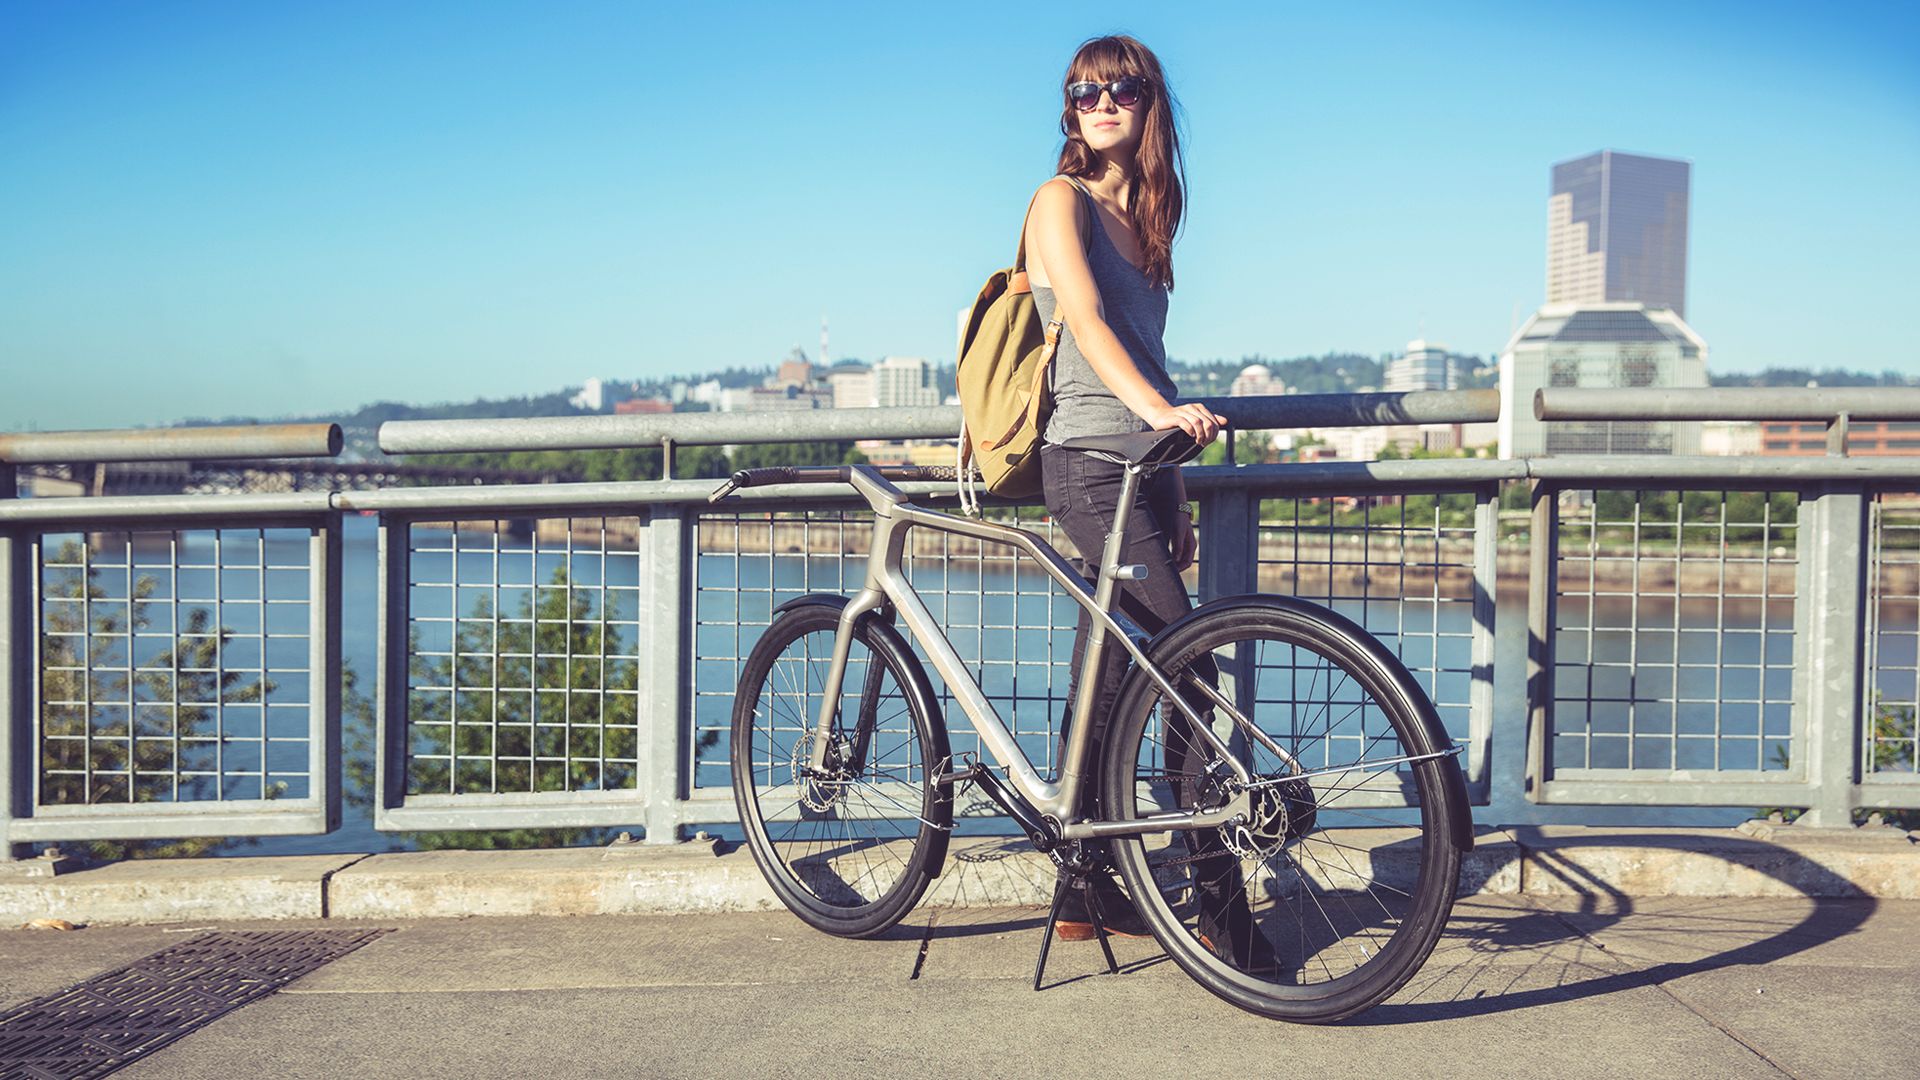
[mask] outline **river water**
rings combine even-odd
[[[1523,590],[1509,587],[1497,606],[1491,804],[1475,809],[1475,820],[1483,824],[1674,825],[1725,826],[1750,816],[1751,808],[1704,808],[1535,806],[1521,795],[1525,728],[1526,605]],[[376,522],[370,518],[349,515],[344,522],[343,548],[345,605],[342,617],[342,661],[355,675],[362,694],[371,695],[377,655],[376,592],[377,571]],[[381,833],[373,829],[370,791],[347,790],[341,829],[325,836],[240,839],[223,844],[215,853],[226,855],[292,854],[406,850],[416,846],[406,834]],[[1732,637],[1704,633],[1679,635],[1682,663],[1712,662],[1717,648],[1726,656],[1727,642],[1743,636],[1759,639],[1753,647],[1765,649],[1777,635],[1745,634],[1758,628],[1758,614],[1733,610],[1724,613],[1722,630],[1736,631]],[[371,745],[370,708],[347,704],[343,743]],[[609,559],[604,568],[606,585],[633,585],[639,569],[631,559]],[[1469,614],[1464,603],[1441,606],[1442,630],[1464,631]],[[722,825],[709,831],[725,836],[730,830]],[[717,563],[725,556],[702,556]],[[964,725],[957,713],[949,722]],[[638,820],[630,828],[640,833]]]

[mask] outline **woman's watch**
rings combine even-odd
[[[1191,520],[1194,515],[1194,510],[1193,506],[1190,502],[1182,501],[1175,508],[1177,512],[1185,515]]]

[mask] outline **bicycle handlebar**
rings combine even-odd
[[[716,503],[739,488],[783,484],[830,483],[850,483],[854,468],[867,470],[886,480],[902,481],[953,482],[957,479],[957,471],[953,466],[869,465],[772,466],[739,470],[709,496],[709,503]]]

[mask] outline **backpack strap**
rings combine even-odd
[[[1023,217],[1019,241],[1009,280],[1008,291],[1012,293],[1025,293],[1031,291],[1025,263],[1025,232],[1032,208],[1040,193],[1036,190]],[[1090,192],[1079,178],[1063,174],[1062,176],[1079,191],[1085,204],[1085,213],[1079,224],[1083,252],[1089,251],[1091,242],[1091,229],[1097,222],[1095,215],[1097,211]]]

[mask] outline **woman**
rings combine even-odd
[[[1182,162],[1175,123],[1175,100],[1155,54],[1129,36],[1090,39],[1078,49],[1065,76],[1058,174],[1038,191],[1026,227],[1027,270],[1041,320],[1063,319],[1064,327],[1052,365],[1054,407],[1043,434],[1042,473],[1047,509],[1081,553],[1088,576],[1114,522],[1123,467],[1058,444],[1074,437],[1179,428],[1205,446],[1227,422],[1200,403],[1176,404],[1177,390],[1167,373],[1163,336],[1172,274],[1171,246],[1183,212]],[[1127,545],[1121,561],[1147,567],[1145,580],[1120,583],[1119,607],[1150,634],[1191,609],[1179,575],[1195,561],[1196,537],[1179,469],[1163,468],[1144,486],[1125,524]],[[1197,859],[1200,933],[1212,947],[1244,953],[1260,935],[1250,934],[1237,864],[1211,836],[1188,834]],[[1144,934],[1147,929],[1111,879],[1102,874],[1095,883],[1109,931]],[[1124,653],[1113,647],[1103,660],[1093,715],[1099,741],[1124,672]],[[1057,930],[1066,940],[1085,940],[1096,932],[1072,891]],[[1077,684],[1090,620],[1083,612],[1071,666]]]

